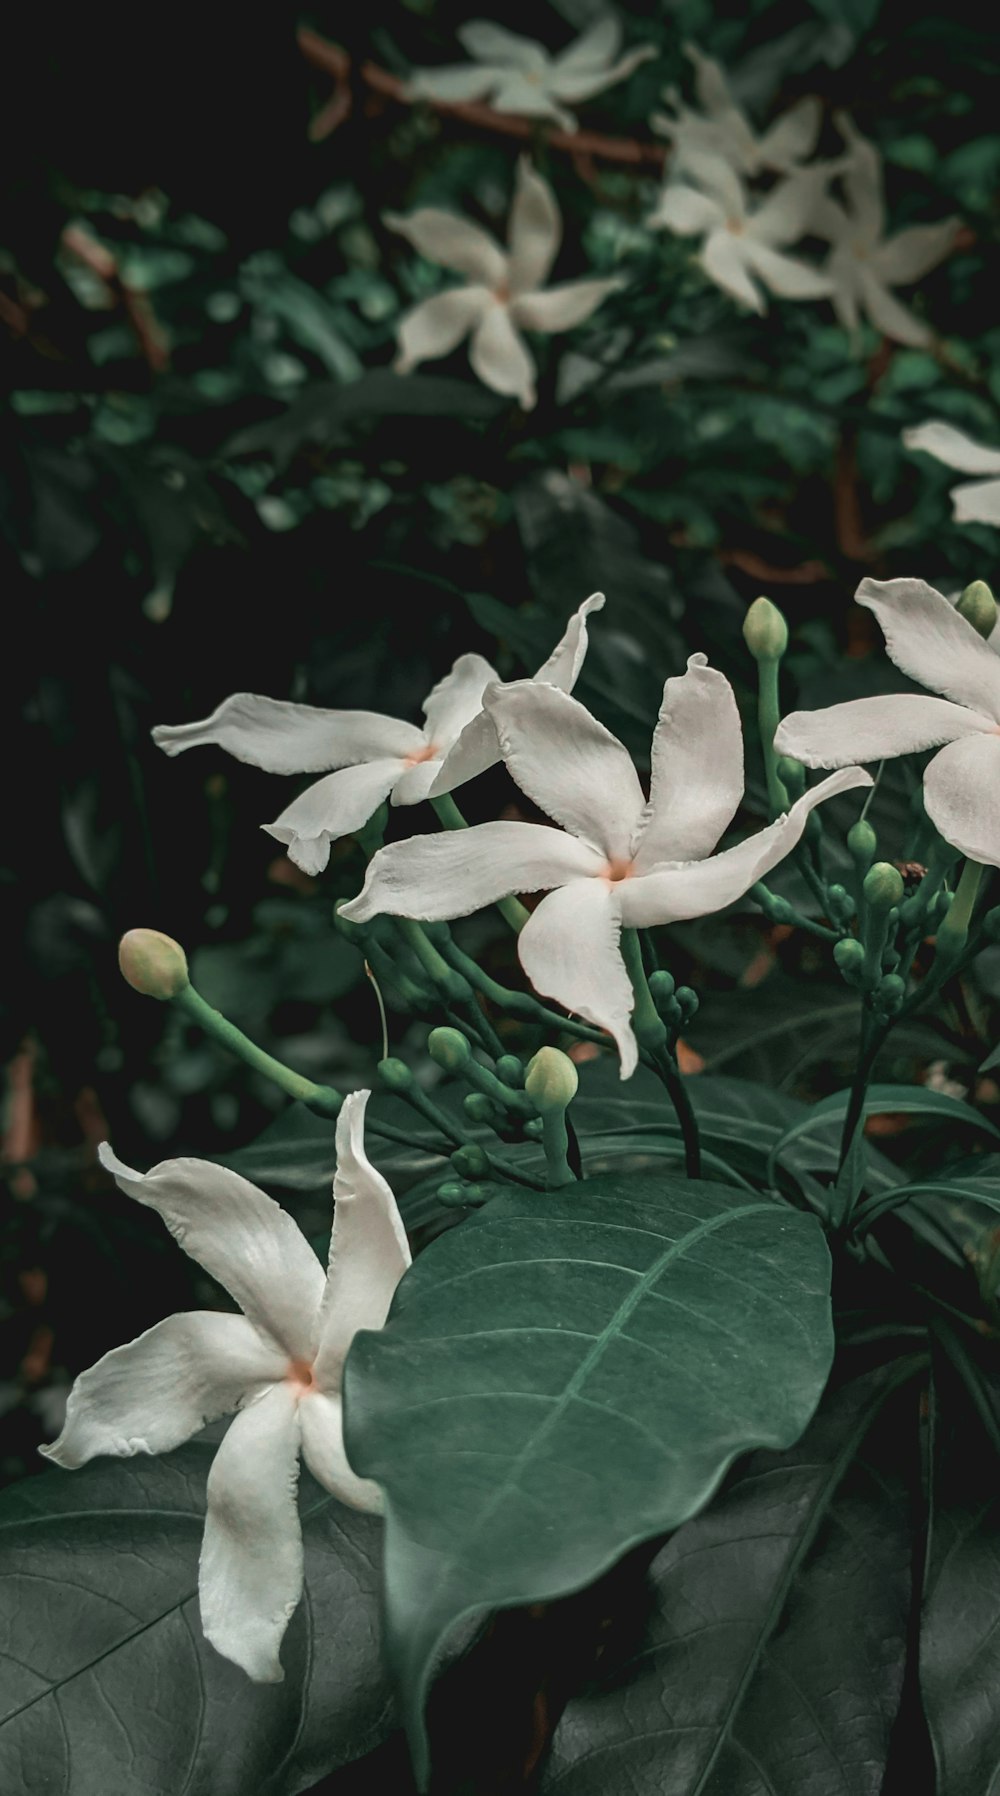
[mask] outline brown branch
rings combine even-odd
[[[804,585],[829,580],[831,576],[830,567],[817,559],[809,560],[791,567],[781,567],[769,563],[753,551],[736,549],[721,552],[718,558],[722,563],[732,565],[759,581],[769,584]]]
[[[98,278],[125,312],[141,352],[151,371],[159,374],[169,366],[169,351],[147,295],[132,287],[122,279],[117,262],[112,253],[81,227],[73,225],[63,229],[61,241],[63,248]]]

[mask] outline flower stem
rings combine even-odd
[[[468,823],[450,794],[444,794],[430,801],[441,823],[446,829],[453,830],[469,828]],[[507,896],[496,900],[498,909],[513,930],[518,933],[528,920],[530,914],[526,907],[514,896]]]
[[[967,941],[971,919],[985,869],[982,863],[970,859],[966,859],[952,902],[937,932],[935,966],[940,959],[943,968],[950,968],[962,953]]]
[[[635,929],[622,928],[619,947],[636,997],[631,1024],[646,1059],[663,1083],[674,1106],[684,1143],[687,1176],[694,1178],[701,1177],[701,1150],[699,1129],[678,1065],[669,1048],[666,1027],[657,1010],[650,991],[643,964],[641,945]]]
[[[764,762],[769,802],[773,817],[778,817],[788,810],[788,794],[777,772],[777,758],[774,747],[774,738],[781,719],[779,695],[779,659],[771,657],[758,661],[758,701],[757,706],[758,726]]]

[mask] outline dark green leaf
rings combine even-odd
[[[870,1086],[865,1094],[863,1113],[865,1117],[881,1114],[913,1114],[940,1123],[961,1123],[1000,1137],[1000,1131],[968,1103],[927,1087],[886,1084]],[[811,1133],[814,1127],[832,1121],[842,1121],[846,1116],[850,1093],[842,1090],[812,1106],[809,1114],[791,1127],[776,1144],[771,1155],[771,1170],[780,1163],[787,1147]]]

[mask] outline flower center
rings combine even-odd
[[[600,876],[612,883],[617,883],[632,876],[633,868],[633,861],[625,857],[612,857],[607,863]]]
[[[438,745],[430,743],[404,758],[404,767],[408,769],[427,762],[438,757],[439,753]]]
[[[315,1378],[311,1364],[303,1360],[292,1360],[289,1364],[286,1374],[286,1378],[291,1387],[295,1398],[300,1399],[312,1393],[316,1388]]]

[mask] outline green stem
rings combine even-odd
[[[530,994],[515,991],[502,985],[485,972],[450,939],[443,947],[444,955],[454,967],[466,977],[471,984],[500,1009],[529,1021],[548,1026],[604,1046],[609,1046],[607,1035],[602,1031],[550,1011]]]
[[[451,795],[444,794],[430,801],[441,823],[446,829],[455,830],[469,828],[468,823]],[[498,909],[513,930],[518,933],[528,920],[530,913],[515,896],[506,896],[496,901]]]
[[[758,696],[757,711],[759,732],[765,768],[768,795],[772,816],[776,817],[787,811],[789,802],[787,791],[777,772],[777,758],[774,748],[774,740],[781,718],[778,683],[780,663],[779,659],[761,659],[758,663]]]
[[[542,1141],[546,1163],[546,1182],[549,1188],[554,1189],[576,1182],[576,1177],[569,1164],[569,1139],[567,1127],[566,1112],[565,1108],[553,1108],[542,1113],[543,1136]]]
[[[967,858],[951,904],[937,932],[935,964],[939,958],[949,969],[960,956],[966,944],[972,915],[985,869],[981,863]]]
[[[634,1032],[646,1059],[663,1083],[674,1107],[684,1142],[687,1175],[691,1178],[701,1177],[701,1149],[699,1128],[676,1061],[668,1046],[667,1030],[652,998],[643,965],[641,946],[636,929],[622,928],[620,942],[621,953],[633,988],[635,999],[632,1021]]]

